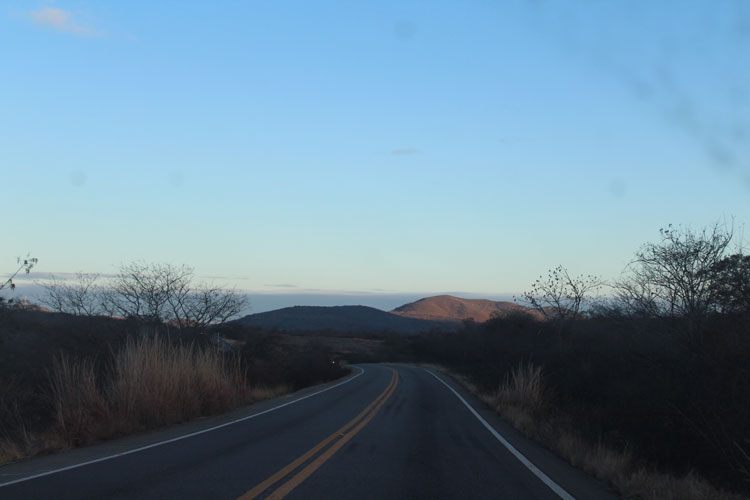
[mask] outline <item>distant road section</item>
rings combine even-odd
[[[422,368],[399,365],[362,365],[351,378],[244,410],[248,415],[235,414],[184,426],[176,436],[174,429],[26,462],[0,467],[0,499],[202,499],[251,500],[256,498],[323,499],[455,499],[571,500],[616,499],[602,485],[573,469],[520,436],[449,380]]]

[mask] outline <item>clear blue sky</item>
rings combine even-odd
[[[253,291],[300,290],[418,293],[461,292],[492,295],[522,291],[543,271],[562,263],[573,272],[616,277],[641,243],[658,238],[658,228],[669,223],[699,226],[734,216],[736,227],[750,222],[750,3],[743,1],[488,2],[337,1],[129,2],[61,0],[50,2],[9,0],[0,4],[0,183],[3,203],[0,271],[10,270],[16,256],[30,251],[39,258],[38,272],[115,272],[119,263],[140,260],[187,264],[221,283]]]

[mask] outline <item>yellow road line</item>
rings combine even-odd
[[[366,426],[369,422],[390,397],[395,390],[398,383],[398,376],[396,373],[396,382],[390,389],[390,391],[378,404],[368,416],[362,420],[359,424],[323,453],[280,487],[267,497],[270,500],[278,500],[282,499],[292,491],[297,486],[305,480],[319,468],[362,429]]]
[[[289,489],[287,493],[311,474],[360,430],[367,424],[393,392],[398,382],[398,373],[392,369],[393,373],[389,384],[385,390],[358,415],[353,419],[298,458],[241,496],[238,500],[252,500],[292,472],[337,438],[342,437],[340,441],[335,444],[313,462],[274,492],[269,498],[284,498],[275,496],[277,492],[306,471],[313,463],[317,463],[321,457],[327,457]],[[355,429],[348,433],[349,429],[356,425]],[[329,453],[334,448],[333,452]]]

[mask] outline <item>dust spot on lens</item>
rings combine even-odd
[[[86,183],[87,179],[85,172],[79,170],[75,170],[70,173],[70,180],[71,184],[75,187],[82,187]]]
[[[179,171],[172,171],[168,177],[168,181],[170,185],[176,188],[181,187],[185,181],[185,177],[183,173]]]
[[[410,21],[406,20],[402,20],[393,25],[393,33],[396,38],[402,41],[407,41],[411,39],[415,36],[416,32],[416,28],[414,24]]]
[[[626,194],[627,188],[625,182],[619,179],[615,179],[610,182],[608,189],[610,194],[614,197],[618,198],[622,198]]]
[[[734,166],[735,162],[734,156],[730,150],[722,145],[715,142],[707,145],[708,154],[713,161],[714,167],[717,170],[722,171],[726,171],[730,169]]]

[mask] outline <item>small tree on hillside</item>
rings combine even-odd
[[[547,276],[540,276],[532,285],[530,290],[523,293],[520,297],[513,297],[516,301],[524,304],[540,312],[545,319],[563,322],[576,319],[581,313],[586,301],[592,293],[598,290],[605,283],[598,276],[586,275],[571,276],[566,268],[559,266],[548,271]]]
[[[56,279],[54,275],[51,276],[51,282],[37,282],[47,292],[39,299],[41,303],[56,312],[82,316],[88,316],[99,315],[104,313],[101,301],[101,290],[96,284],[99,274],[77,273],[75,281],[70,282]]]

